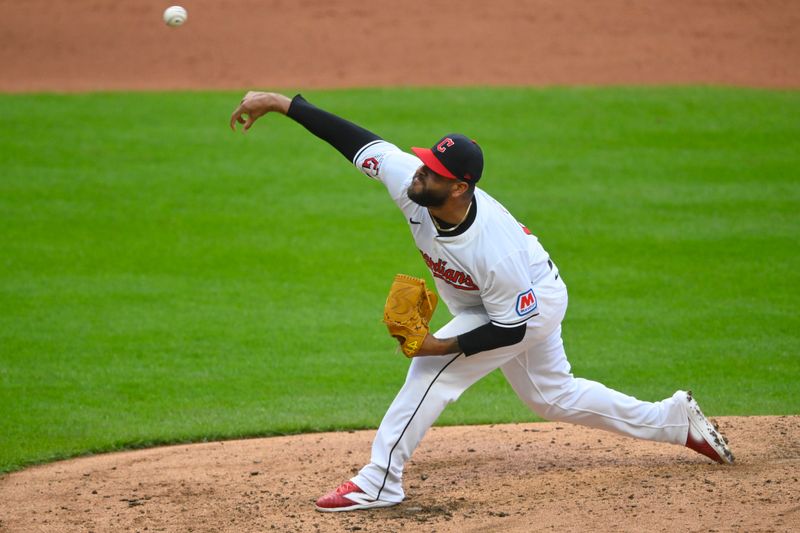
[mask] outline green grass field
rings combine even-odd
[[[78,454],[172,442],[376,426],[404,378],[407,365],[380,322],[385,295],[395,272],[429,277],[401,217],[378,183],[363,177],[332,149],[283,116],[263,118],[248,135],[231,133],[226,122],[241,93],[0,95],[0,472]],[[570,308],[563,330],[574,372],[645,399],[661,399],[679,388],[693,388],[707,413],[754,415],[800,413],[800,93],[712,88],[554,89],[361,90],[305,93],[312,102],[351,119],[403,147],[430,144],[447,131],[464,131],[480,141],[487,156],[482,185],[537,234],[559,267],[570,289]],[[443,425],[534,420],[497,372],[468,391],[440,420]],[[448,319],[443,306],[436,315],[437,326]]]

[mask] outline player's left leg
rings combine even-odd
[[[428,430],[448,404],[456,401],[465,390],[486,375],[525,349],[517,345],[477,354],[468,358],[461,354],[413,358],[405,383],[388,409],[381,423],[372,446],[371,461],[351,480],[365,492],[377,499],[399,502],[403,500],[402,473],[406,462]],[[435,334],[440,337],[447,338],[471,330],[486,322],[488,318],[484,312],[462,313]]]
[[[384,416],[373,442],[370,462],[352,479],[317,501],[317,509],[321,511],[345,511],[383,507],[401,502],[404,498],[402,475],[405,464],[427,431],[448,404],[455,401],[469,387],[490,372],[518,355],[533,340],[525,338],[520,344],[477,354],[468,358],[461,354],[414,358],[411,363],[406,381]],[[487,322],[488,318],[484,311],[461,313],[435,334],[444,338],[454,336],[473,329]]]

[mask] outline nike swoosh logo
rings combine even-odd
[[[416,221],[409,217],[409,221],[411,224],[418,225],[422,223],[417,221]]]

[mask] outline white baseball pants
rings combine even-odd
[[[413,358],[405,383],[384,416],[373,443],[371,461],[351,480],[370,497],[386,501],[399,502],[403,500],[402,473],[405,464],[425,434],[448,404],[455,401],[467,388],[498,367],[520,398],[538,415],[548,420],[569,422],[602,429],[637,438],[684,445],[688,432],[688,416],[684,403],[672,397],[659,402],[646,402],[610,389],[599,383],[575,377],[571,374],[561,338],[561,323],[567,308],[567,290],[562,280],[555,278],[555,272],[535,288],[540,314],[530,320],[525,338],[518,344],[475,354],[469,357],[459,354]],[[440,338],[448,338],[471,330],[490,321],[483,309],[476,310],[458,315],[434,335]]]

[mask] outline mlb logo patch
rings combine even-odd
[[[532,289],[529,290],[518,295],[516,306],[516,311],[519,316],[524,316],[536,310],[538,305],[535,295]]]

